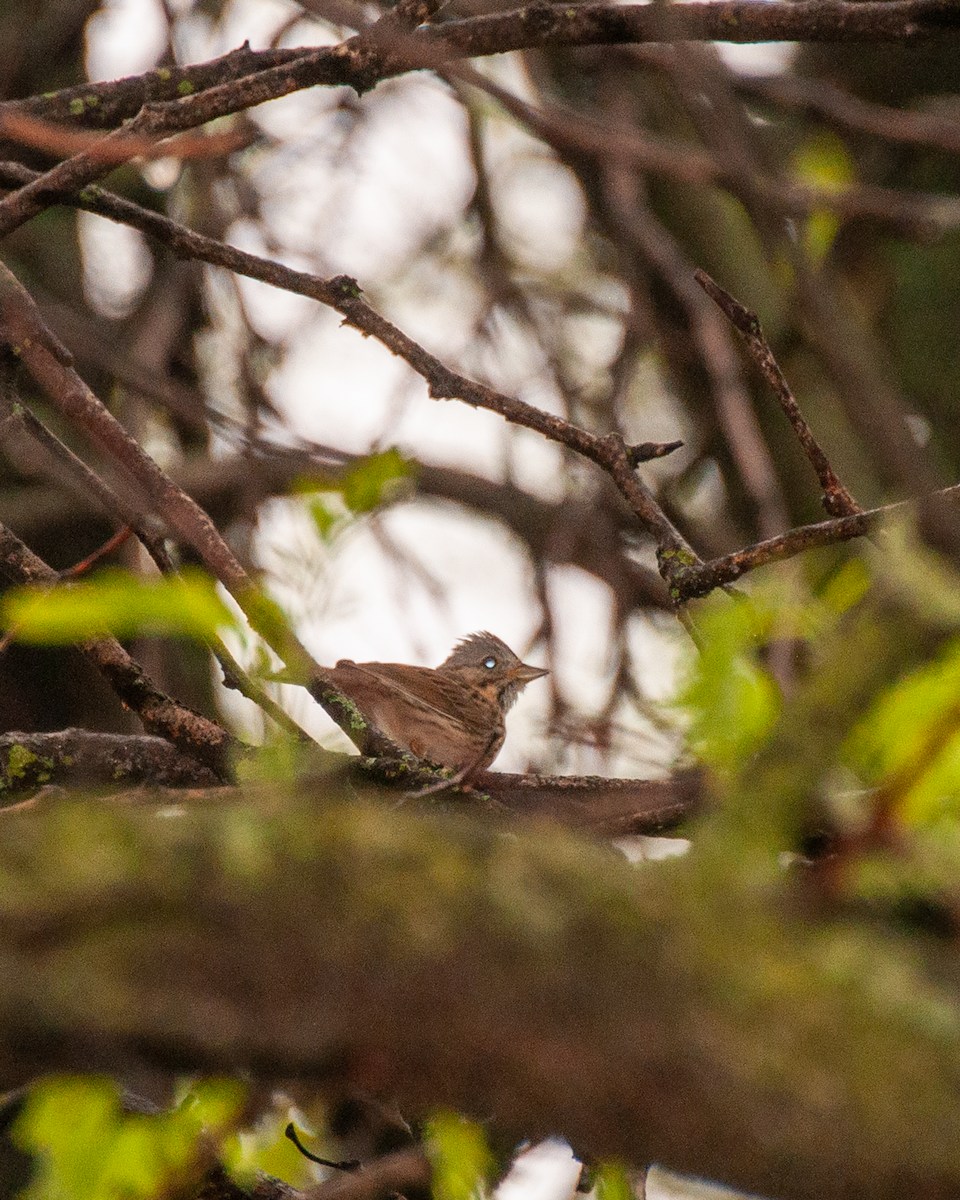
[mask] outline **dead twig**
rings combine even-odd
[[[693,276],[697,282],[725,314],[741,336],[751,356],[777,395],[782,410],[793,428],[804,451],[815,471],[823,493],[823,504],[828,513],[836,517],[852,515],[863,511],[837,477],[826,455],[806,421],[762,331],[757,315],[746,308],[712,279],[704,270],[698,269]]]

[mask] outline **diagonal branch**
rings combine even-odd
[[[434,398],[455,398],[499,414],[509,421],[532,429],[590,459],[609,474],[642,525],[656,543],[659,567],[676,605],[733,582],[758,567],[797,556],[805,551],[865,536],[885,518],[909,510],[906,502],[862,512],[851,498],[852,509],[837,519],[801,527],[705,563],[697,556],[635,473],[635,462],[651,455],[651,444],[628,448],[617,434],[598,436],[534,407],[457,374],[366,304],[357,282],[343,275],[327,280],[271,262],[197,233],[98,188],[87,190],[83,196],[57,196],[58,202],[73,204],[134,227],[165,242],[181,257],[196,258],[326,304],[339,311],[354,328],[377,339],[425,379]],[[348,735],[358,715],[322,678],[313,688],[314,696]],[[23,178],[32,173],[17,164],[1,163],[0,179]],[[960,485],[937,492],[927,499],[955,500],[960,493]],[[385,742],[382,752],[385,757],[396,757],[396,749]],[[838,481],[836,495],[849,495]]]
[[[373,336],[424,379],[433,399],[459,399],[473,406],[495,412],[514,424],[530,428],[591,460],[609,474],[641,524],[655,542],[662,576],[672,590],[676,590],[685,571],[701,561],[661,508],[648,487],[635,474],[637,464],[675,450],[676,444],[643,443],[628,447],[616,432],[601,436],[455,372],[367,304],[356,281],[344,275],[325,280],[226,245],[97,188],[87,189],[79,196],[68,194],[57,197],[58,202],[73,204],[130,225],[167,243],[178,255],[204,261],[321,302],[341,313],[347,322],[366,336]],[[14,164],[1,164],[0,179],[25,178],[30,172]],[[160,471],[151,461],[152,472]]]
[[[229,777],[229,752],[236,744],[231,736],[218,724],[178,703],[162,692],[115,638],[106,637],[85,642],[79,647],[98,669],[124,704],[138,715],[148,733],[165,738],[180,750],[213,770],[219,779]],[[10,583],[55,586],[60,580],[59,574],[4,526],[0,525],[0,576]]]
[[[862,512],[862,510],[835,474],[826,455],[805,419],[762,331],[757,315],[743,306],[713,280],[705,271],[698,269],[693,276],[707,294],[714,300],[740,334],[751,356],[776,393],[782,410],[793,428],[806,455],[817,475],[823,494],[823,506],[832,516],[840,517]]]

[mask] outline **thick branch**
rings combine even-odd
[[[0,736],[0,797],[7,801],[25,793],[51,785],[74,788],[108,786],[112,788],[145,784],[165,788],[215,788],[222,780],[192,755],[183,754],[169,741],[160,737],[102,733],[81,729],[67,729],[52,733],[8,733]]]
[[[719,892],[717,861],[707,854],[639,871],[557,831],[511,836],[462,820],[428,820],[358,805],[326,806],[320,793],[299,809],[274,788],[244,803],[192,810],[189,820],[159,822],[150,810],[90,803],[7,814],[0,846],[0,871],[9,882],[0,922],[0,1086],[56,1069],[245,1072],[258,1084],[291,1079],[335,1093],[354,1086],[392,1096],[409,1117],[449,1104],[518,1137],[563,1134],[587,1152],[643,1165],[652,1161],[789,1200],[940,1198],[960,1188],[960,1155],[955,1126],[960,1009],[952,992],[934,982],[896,938],[845,926],[820,930],[769,890],[769,873],[726,873]],[[896,979],[895,995],[876,987],[883,978]],[[96,855],[77,856],[76,846],[96,846]]]

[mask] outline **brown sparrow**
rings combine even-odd
[[[431,763],[456,770],[462,776],[490,765],[505,740],[505,715],[527,683],[550,672],[524,663],[496,636],[481,631],[463,639],[437,669],[394,663],[340,661],[325,672],[334,684],[356,705],[365,720],[400,747]]]

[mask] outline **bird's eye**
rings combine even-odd
[[[483,666],[487,669],[493,669],[497,664],[497,659],[493,656],[488,656],[483,662]]]

